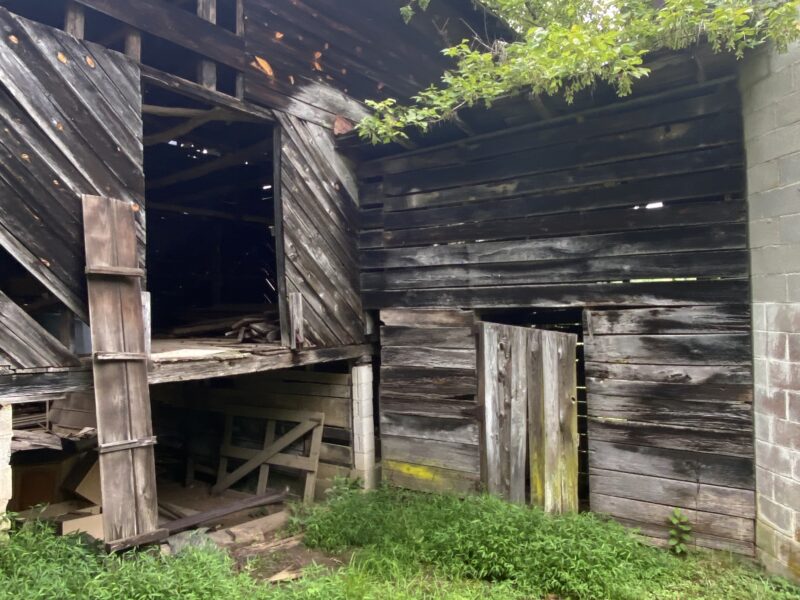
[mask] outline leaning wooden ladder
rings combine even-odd
[[[154,450],[155,439],[152,430],[140,278],[145,274],[138,266],[136,228],[134,213],[139,208],[128,202],[85,194],[83,198],[84,228],[93,365],[104,532],[108,548],[118,549],[156,540],[167,533],[158,529]]]

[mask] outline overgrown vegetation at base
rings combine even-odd
[[[515,600],[544,598],[550,593],[566,598],[656,599],[800,599],[800,588],[765,576],[756,569],[724,555],[696,552],[683,559],[642,544],[623,527],[588,514],[551,518],[537,510],[511,505],[490,497],[457,498],[386,489],[366,494],[350,490],[342,491],[327,503],[299,513],[294,525],[305,530],[307,544],[332,553],[355,551],[348,566],[333,572],[312,568],[302,580],[278,586],[257,581],[246,572],[237,572],[229,556],[213,548],[189,548],[176,556],[162,556],[155,550],[110,557],[77,537],[55,537],[44,523],[31,523],[11,534],[9,541],[0,543],[0,598],[102,600],[106,599],[323,600],[413,600]]]

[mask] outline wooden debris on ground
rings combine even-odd
[[[209,534],[212,540],[219,545],[242,544],[248,544],[263,541],[267,534],[280,529],[288,523],[289,512],[285,510],[279,512],[255,519]]]
[[[211,524],[235,512],[283,502],[287,496],[287,491],[276,491],[272,490],[262,495],[255,496],[232,502],[224,506],[200,512],[166,523],[165,527],[170,535],[205,524]]]

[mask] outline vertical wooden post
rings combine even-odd
[[[197,81],[203,86],[209,89],[216,89],[217,85],[217,68],[215,62],[205,59],[201,59],[198,64],[198,70]],[[197,0],[197,15],[201,18],[212,23],[216,24],[217,20],[217,0]]]
[[[68,0],[66,7],[64,27],[65,32],[74,37],[82,40],[85,36],[85,10],[83,6],[72,0]]]
[[[244,37],[245,30],[244,0],[236,0],[236,4],[235,8],[236,12],[235,16],[236,30],[236,36]],[[236,77],[236,84],[235,93],[237,98],[242,99],[244,98],[244,73],[240,72],[237,72]]]
[[[376,485],[375,466],[375,444],[373,394],[373,370],[371,357],[365,357],[351,367],[352,405],[354,465],[355,474],[363,481],[365,489],[374,489]]]
[[[141,62],[142,44],[141,32],[133,28],[129,27],[126,29],[125,40],[125,55],[138,62]]]

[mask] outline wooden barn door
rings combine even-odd
[[[13,15],[0,7],[0,163],[0,245],[78,317],[88,322],[85,287],[81,194],[96,194],[142,204],[144,192],[140,75],[138,65],[122,55],[72,37],[63,32]],[[139,261],[144,262],[143,209],[136,214],[140,225]]]
[[[364,336],[364,320],[360,295],[357,244],[357,185],[348,166],[335,150],[331,131],[319,126],[276,111],[281,131],[276,133],[275,161],[277,190],[276,203],[276,236],[278,252],[279,293],[281,297],[282,337],[284,345],[294,348],[300,345],[298,339],[308,346],[331,347],[362,343]]]
[[[482,471],[484,483],[488,492],[518,503],[526,502],[526,479],[529,474],[530,502],[550,512],[560,513],[578,511],[578,452],[576,366],[575,360],[577,339],[576,335],[493,323],[479,322],[478,327],[478,398],[483,407],[484,420],[482,435]]]

